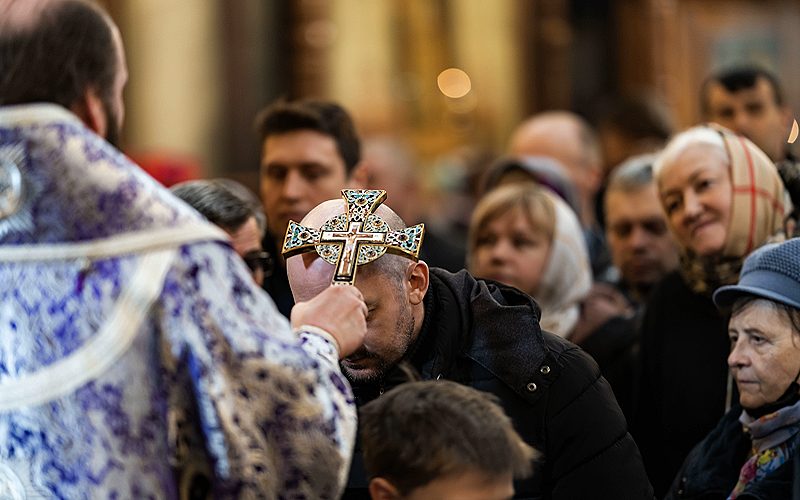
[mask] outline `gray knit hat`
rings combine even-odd
[[[766,245],[756,250],[747,257],[743,265],[738,284],[719,288],[713,295],[713,299],[716,305],[721,308],[728,308],[739,298],[744,295],[752,295],[764,298],[800,309],[800,238],[794,238],[784,242]]]

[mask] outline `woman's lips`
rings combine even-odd
[[[715,224],[716,220],[709,220],[698,223],[691,226],[691,233],[693,237],[699,232]]]

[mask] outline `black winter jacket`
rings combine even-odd
[[[725,413],[726,394],[728,377],[727,357],[730,350],[726,319],[718,311],[710,297],[694,293],[676,270],[665,277],[651,296],[645,311],[641,334],[640,371],[637,404],[632,424],[633,435],[640,448],[651,481],[659,498],[663,497],[688,453],[714,428]]]
[[[742,411],[740,407],[735,407],[720,420],[717,427],[691,451],[674,481],[666,499],[723,500],[727,498],[737,483],[740,471],[747,459],[751,444],[749,436],[744,433],[742,426],[738,419]],[[741,500],[790,500],[799,496],[797,491],[793,497],[793,473],[800,469],[800,455],[796,451],[794,459],[788,461],[776,470],[759,481],[752,481],[736,499]],[[800,433],[792,438],[795,449],[800,443]]]
[[[607,382],[602,378],[595,362],[576,346],[539,328],[540,309],[529,296],[513,288],[474,278],[465,271],[454,274],[433,267],[425,303],[425,317],[420,335],[405,358],[427,379],[450,379],[496,395],[523,439],[543,453],[543,461],[536,466],[532,479],[515,484],[517,498],[568,499],[653,499],[653,494],[636,445],[626,428],[626,422]],[[364,404],[386,388],[354,386],[358,404]],[[350,486],[367,486],[358,455],[350,479]],[[352,489],[344,498],[359,498]]]

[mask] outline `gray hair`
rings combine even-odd
[[[193,180],[180,183],[171,187],[172,193],[194,208],[212,223],[231,233],[235,232],[251,218],[255,218],[262,236],[265,228],[265,219],[259,205],[256,205],[256,198],[242,185],[229,179],[212,179],[210,180]]]
[[[613,171],[608,180],[607,192],[614,191],[632,192],[650,185],[653,181],[653,165],[659,155],[654,153],[650,153],[631,157],[625,161]]]
[[[708,145],[719,149],[727,158],[727,152],[724,140],[718,131],[706,126],[695,126],[684,131],[672,138],[656,160],[653,166],[653,171],[656,178],[659,178],[665,166],[674,163],[679,156],[691,147],[701,145]]]
[[[730,316],[734,317],[750,306],[756,304],[760,304],[766,307],[771,307],[780,313],[783,313],[791,326],[795,334],[800,334],[800,309],[794,307],[790,305],[756,295],[744,295],[735,300],[731,307]]]

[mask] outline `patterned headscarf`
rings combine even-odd
[[[555,210],[555,219],[554,232],[548,259],[535,298],[543,311],[540,323],[542,329],[556,334],[562,337],[569,337],[580,316],[580,302],[584,300],[592,285],[592,274],[585,239],[579,222],[576,215],[568,205],[556,195],[545,190],[547,197],[551,200]]]
[[[736,283],[744,259],[750,252],[773,239],[779,239],[782,232],[784,215],[791,210],[791,205],[775,165],[762,151],[746,138],[713,123],[687,130],[684,134],[700,129],[715,130],[722,138],[729,161],[732,186],[732,200],[730,222],[725,245],[720,255],[705,257],[695,255],[684,247],[681,258],[681,273],[694,292],[709,295],[719,286]],[[663,172],[663,163],[658,162],[655,174],[658,181]]]

